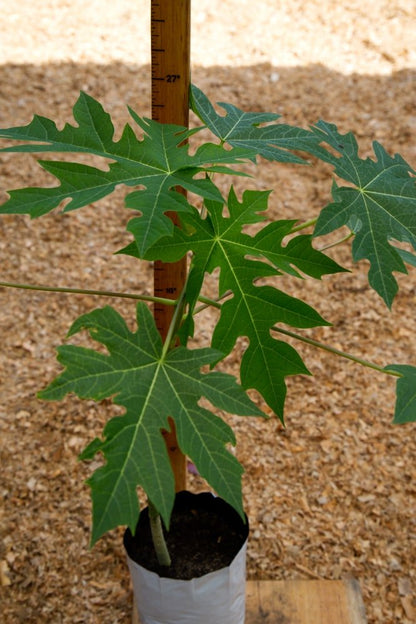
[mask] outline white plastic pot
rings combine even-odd
[[[246,557],[248,530],[247,525],[247,535],[243,545],[229,566],[190,580],[180,580],[161,577],[157,574],[146,569],[132,560],[127,551],[127,560],[132,580],[135,600],[141,624],[244,624],[245,610]],[[125,546],[128,551],[127,543],[125,538]]]

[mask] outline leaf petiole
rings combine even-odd
[[[81,294],[85,295],[102,296],[117,298],[126,298],[136,300],[146,301],[163,304],[164,305],[176,305],[176,300],[166,298],[156,297],[148,295],[142,295],[109,291],[94,290],[62,287],[50,287],[39,285],[23,284],[4,282],[0,282],[0,287],[22,289],[36,291],[41,291],[59,293]]]
[[[317,220],[317,217],[315,217],[298,225],[293,227],[287,235],[292,234],[312,226],[316,224]]]
[[[172,347],[174,343],[177,333],[183,320],[184,312],[184,303],[189,274],[188,274],[187,278],[179,298],[175,302],[175,309],[164,343],[161,358],[164,359],[167,353]]]
[[[274,326],[272,330],[318,348],[339,356],[350,360],[377,371],[391,376],[402,377],[400,373],[392,370],[388,370],[378,365],[338,349],[329,346],[307,337],[303,336],[282,328]]]
[[[147,301],[164,305],[176,306],[179,300],[152,296],[118,292],[62,287],[49,287],[41,285],[26,284],[5,282],[0,282],[0,287],[11,288],[35,291],[58,293],[78,294],[85,295],[102,296],[116,298],[125,298],[135,300]],[[218,301],[199,295],[198,300],[203,304],[195,312],[195,314],[210,306],[220,309],[221,305]],[[231,294],[229,291],[226,295]]]
[[[319,251],[322,252],[346,242],[350,239],[355,236],[354,232],[349,232],[347,235],[336,241],[320,248]]]

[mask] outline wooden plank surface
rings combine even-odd
[[[247,583],[246,605],[246,624],[365,624],[366,620],[361,593],[358,583],[354,580],[335,581],[321,580],[291,580],[287,581],[252,581]]]
[[[354,579],[346,580],[300,580],[278,581],[248,581],[246,591],[246,624],[366,624],[367,621],[359,583]],[[131,624],[140,624],[135,608]]]

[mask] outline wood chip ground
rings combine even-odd
[[[250,579],[339,578],[354,576],[360,581],[370,624],[415,623],[416,547],[415,425],[392,427],[395,380],[303,346],[298,348],[314,376],[289,380],[285,430],[277,420],[234,419],[238,438],[237,453],[245,467],[244,498],[251,525],[247,572]],[[89,551],[90,501],[86,481],[90,468],[77,461],[77,453],[96,434],[113,411],[110,405],[69,399],[59,404],[40,403],[35,395],[59,370],[53,353],[76,316],[103,302],[87,297],[0,290],[0,465],[0,600],[4,624],[123,624],[130,621],[132,598],[119,530],[105,537]],[[287,122],[305,126],[321,118],[337,123],[342,133],[352,129],[360,139],[363,155],[370,154],[373,139],[416,164],[416,8],[413,0],[379,0],[336,2],[331,0],[247,1],[198,0],[193,6],[192,35],[193,80],[215,101],[229,101],[245,109],[280,112]],[[1,2],[0,126],[28,123],[34,111],[63,122],[71,119],[71,109],[81,88],[101,100],[117,122],[118,133],[127,118],[126,103],[142,114],[150,115],[149,3],[142,0],[97,1],[63,0]],[[55,213],[40,220],[3,216],[0,220],[0,280],[137,292],[150,288],[151,273],[128,258],[110,255],[129,240],[123,229],[129,214],[122,206],[123,190],[113,198],[66,216]],[[366,263],[353,268],[348,250],[340,247],[332,255],[355,272],[315,283],[281,283],[316,307],[334,325],[308,335],[381,364],[416,363],[415,271],[399,278],[401,290],[390,313],[366,284]],[[310,218],[329,198],[328,167],[295,168],[265,164],[261,180],[248,182],[259,188],[274,188],[270,210],[284,218]],[[44,177],[35,163],[35,156],[0,155],[0,189],[4,200],[6,188],[39,184]],[[134,322],[133,305],[117,302],[115,306]],[[244,347],[241,343],[225,369],[233,371]],[[198,335],[203,342],[211,322],[204,319]],[[192,486],[202,488],[196,477]]]

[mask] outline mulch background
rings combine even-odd
[[[416,622],[416,549],[415,424],[393,428],[394,380],[300,344],[299,349],[314,376],[289,379],[285,430],[277,420],[233,419],[238,439],[237,453],[245,467],[244,498],[251,525],[247,575],[254,579],[355,577],[360,581],[370,624]],[[119,529],[104,537],[89,551],[90,502],[85,480],[92,468],[76,461],[78,453],[115,411],[107,401],[98,405],[69,398],[58,404],[41,403],[34,394],[58,372],[54,351],[76,316],[104,303],[93,298],[0,289],[0,494],[0,611],[5,624],[26,623],[77,624],[124,624],[130,621],[132,598]],[[370,155],[372,140],[381,141],[392,154],[398,151],[410,162],[416,163],[416,8],[413,0],[377,0],[340,2],[304,0],[247,2],[243,0],[198,0],[193,8],[193,79],[214,101],[229,101],[245,109],[280,112],[287,122],[305,126],[321,118],[337,123],[342,133],[352,129],[359,138],[363,155]],[[126,104],[148,116],[150,98],[149,3],[142,0],[101,1],[61,0],[1,2],[0,126],[28,123],[34,112],[66,122],[81,88],[101,100],[117,122],[118,132],[127,118]],[[64,217],[57,212],[32,223],[27,217],[3,216],[0,220],[0,280],[137,292],[151,289],[151,271],[129,258],[110,254],[129,240],[123,229],[129,215],[122,207],[123,189],[109,199]],[[415,273],[398,277],[401,289],[390,313],[366,284],[366,263],[353,267],[347,247],[333,249],[333,257],[355,272],[315,283],[282,281],[282,285],[314,306],[334,325],[307,334],[382,365],[415,362],[416,300]],[[259,181],[246,183],[274,189],[270,211],[285,218],[310,218],[329,199],[330,171],[326,166],[303,168],[265,164]],[[33,156],[0,155],[0,200],[6,199],[5,189],[46,181]],[[117,301],[115,305],[133,324],[134,305]],[[244,347],[241,343],[225,367],[232,371]],[[203,342],[211,321],[203,319],[199,334]],[[197,477],[191,477],[190,487],[203,488]]]

